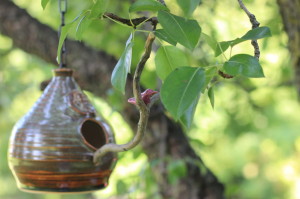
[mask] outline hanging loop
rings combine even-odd
[[[59,0],[58,4],[59,10],[61,17],[61,22],[59,30],[59,39],[60,37],[60,36],[62,29],[65,25],[65,15],[67,11],[67,0]],[[60,60],[59,67],[61,68],[65,68],[66,66],[66,43],[65,40],[62,46],[61,52],[59,56],[60,56]]]
[[[59,0],[59,12],[62,13],[64,12],[65,14],[67,11],[67,0]]]

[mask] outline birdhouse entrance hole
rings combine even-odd
[[[89,120],[85,120],[82,125],[80,131],[82,135],[84,140],[87,145],[95,150],[100,148],[101,147],[106,144],[107,140],[107,138],[105,130],[99,123],[93,120],[87,119]]]

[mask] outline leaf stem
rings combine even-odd
[[[224,57],[227,62],[228,60],[219,42],[217,44],[220,49],[222,53],[221,53],[223,57]]]
[[[127,27],[132,27],[128,25],[120,22],[121,21],[115,20],[116,19],[109,17],[111,16],[107,16],[103,15],[103,18],[106,18],[122,26]]]
[[[149,33],[153,31],[145,30],[137,29],[134,31],[139,32]]]

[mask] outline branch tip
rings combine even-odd
[[[242,10],[244,10],[244,11],[247,15],[252,25],[252,29],[254,29],[258,27],[259,27],[260,24],[256,19],[255,15],[253,14],[247,9],[242,0],[238,0],[238,2]],[[255,56],[258,60],[260,56],[260,51],[259,46],[257,40],[252,40],[251,43],[254,49],[254,58]]]

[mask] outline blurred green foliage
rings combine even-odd
[[[253,1],[247,0],[246,4],[263,26],[270,26],[273,37],[259,41],[261,48],[261,63],[264,69],[265,78],[257,79],[248,79],[241,77],[216,83],[214,90],[215,98],[215,106],[214,111],[210,106],[208,98],[201,98],[191,130],[187,134],[193,147],[208,166],[226,187],[226,194],[227,198],[260,199],[300,199],[300,166],[299,162],[300,150],[300,110],[295,90],[292,85],[293,70],[289,60],[289,54],[286,48],[287,38],[282,26],[277,5],[275,0],[268,0]],[[0,155],[1,159],[0,170],[0,199],[71,199],[89,198],[91,195],[58,195],[54,194],[46,195],[39,195],[20,192],[7,165],[7,150],[10,133],[14,124],[22,115],[28,111],[36,99],[40,96],[39,85],[42,81],[50,78],[52,66],[39,59],[13,47],[11,39],[0,35]],[[149,162],[139,146],[131,151],[119,155],[119,161],[110,181],[110,185],[104,190],[93,193],[95,198],[160,198],[157,186],[150,168],[161,161]],[[213,1],[202,1],[201,6],[196,9],[194,16],[200,24],[203,32],[213,36],[218,41],[227,41],[242,35],[251,27],[247,17],[240,9],[236,1]],[[82,40],[88,44],[98,49],[102,49],[119,58],[131,30],[109,21],[94,21],[88,31],[84,32]],[[98,110],[113,125],[118,143],[123,143],[129,140],[132,135],[130,128],[118,113],[114,111],[122,103],[113,98],[110,105],[88,92],[90,98]],[[51,1],[44,11],[40,4],[40,0],[15,0],[14,2],[44,23],[56,29],[59,24],[59,15],[56,1]],[[202,48],[194,51],[197,59],[187,56],[190,63],[204,66],[214,60],[214,54],[207,44],[201,41]],[[178,183],[177,179],[186,173],[186,168],[181,165],[183,160],[169,164],[168,169],[170,183]],[[150,59],[142,78],[142,82],[148,87],[152,88],[156,87],[154,60]],[[67,20],[71,21],[85,7],[91,5],[91,1],[70,1]],[[111,1],[108,10],[121,16],[128,17],[127,11],[130,5],[130,1]],[[139,33],[136,37],[135,44],[133,48],[133,67],[137,63],[144,45],[145,34]],[[241,53],[253,54],[253,48],[249,43],[245,42],[235,48],[232,54]],[[166,1],[173,13],[182,14],[179,8],[170,0]],[[75,37],[75,33],[69,36]],[[219,57],[221,63],[223,58]]]

